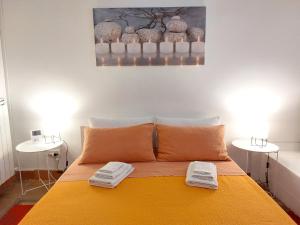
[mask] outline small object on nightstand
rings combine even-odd
[[[42,134],[41,130],[32,130],[31,133],[31,138],[32,142],[38,143],[37,142],[41,141],[42,135]]]
[[[44,143],[47,144],[53,144],[58,143],[62,141],[60,133],[56,134],[48,135],[43,135]]]
[[[252,136],[251,139],[251,145],[254,146],[258,146],[262,148],[267,146],[268,142],[268,139],[261,138],[257,138]]]
[[[246,172],[249,176],[250,175],[249,162],[250,153],[252,152],[261,153],[267,153],[266,173],[266,184],[268,188],[269,180],[269,176],[268,178],[269,170],[269,153],[273,153],[277,154],[277,158],[278,160],[279,147],[276,145],[267,141],[267,139],[261,139],[253,138],[252,136],[251,140],[247,139],[239,139],[232,141],[232,145],[241,150],[247,152],[247,161]]]
[[[60,148],[64,143],[63,141],[56,142],[54,143],[34,142],[31,140],[21,143],[16,146],[17,156],[18,168],[20,180],[21,188],[22,195],[23,195],[30,191],[34,190],[38,188],[45,187],[48,191],[50,187],[56,180],[53,176],[50,171],[48,159],[48,155],[47,153],[46,159],[47,167],[48,181],[45,181],[41,178],[40,173],[39,163],[40,153],[42,152],[46,152]],[[20,154],[23,153],[36,153],[37,155],[37,169],[39,182],[42,184],[40,186],[25,190],[24,189],[22,177],[22,171],[20,161]],[[52,177],[52,182],[51,180]]]

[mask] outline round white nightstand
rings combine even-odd
[[[41,180],[39,164],[40,153],[49,151],[57,149],[61,147],[64,143],[64,141],[61,141],[53,143],[45,143],[41,142],[35,143],[30,140],[22,143],[16,146],[18,166],[20,180],[22,195],[27,194],[25,193],[38,188],[45,187],[48,191],[50,187],[50,185],[54,182],[51,182],[51,178],[55,180],[50,171],[48,159],[48,155],[46,158],[48,177],[48,181],[46,184],[42,178]],[[22,176],[22,172],[20,160],[20,154],[22,153],[36,153],[37,155],[37,166],[38,178],[42,185],[26,190],[24,190]]]
[[[237,148],[243,151],[246,151],[247,153],[247,159],[246,173],[249,174],[249,160],[250,154],[251,152],[262,153],[266,153],[267,155],[267,159],[266,170],[267,168],[266,175],[266,181],[267,187],[269,182],[268,176],[269,172],[268,173],[269,167],[269,154],[271,153],[275,153],[277,154],[277,158],[278,160],[279,146],[276,145],[268,142],[265,146],[253,145],[251,144],[251,140],[249,139],[238,139],[233,141],[232,140],[232,145]]]

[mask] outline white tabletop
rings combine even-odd
[[[232,145],[242,150],[253,152],[268,153],[277,152],[279,151],[279,147],[276,145],[268,142],[267,145],[262,147],[260,146],[251,145],[251,140],[249,139],[237,139],[239,140],[234,140],[232,143]]]
[[[46,151],[53,150],[57,148],[58,148],[63,145],[63,141],[61,141],[53,143],[47,143],[41,142],[35,143],[30,140],[19,144],[19,145],[16,146],[16,150],[20,152],[25,152],[29,153],[40,152]]]

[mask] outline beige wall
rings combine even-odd
[[[75,98],[77,110],[71,119],[73,123],[61,133],[71,146],[70,154],[73,160],[80,152],[80,141],[79,126],[86,123],[88,117],[97,115],[122,116],[155,115],[187,116],[196,115],[220,115],[227,125],[227,141],[240,135],[234,131],[235,116],[231,113],[227,104],[227,98],[241,89],[257,88],[266,90],[280,97],[281,104],[277,112],[269,118],[271,128],[269,136],[271,140],[297,142],[300,138],[300,90],[299,86],[300,82],[300,1],[296,0],[218,0],[209,0],[205,3],[207,7],[206,66],[168,67],[113,67],[100,68],[95,66],[92,8],[97,7],[163,6],[198,5],[200,1],[194,0],[142,1],[138,0],[124,1],[107,0],[103,1],[89,0],[3,0],[4,16],[2,26],[7,58],[8,82],[8,89],[10,97],[14,145],[29,138],[29,130],[41,127],[41,120],[30,108],[31,101],[35,95],[50,91],[59,91]],[[32,161],[29,155],[26,162],[29,169]]]

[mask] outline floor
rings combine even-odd
[[[4,188],[1,190],[0,195],[0,219],[13,205],[18,204],[33,204],[37,202],[46,192],[46,188],[40,188],[33,191],[27,193],[27,194],[22,196],[21,193],[20,183],[18,180],[14,180]],[[28,179],[24,181],[24,184],[26,188],[31,188],[36,186],[40,183],[35,179]]]
[[[22,196],[21,193],[20,183],[18,179],[14,179],[10,184],[6,185],[5,188],[2,188],[0,194],[0,219],[13,205],[18,204],[33,204],[35,203],[47,192],[45,188],[40,188],[33,191],[29,192],[25,195]],[[39,185],[39,183],[37,179],[31,178],[29,178],[24,181],[24,185],[26,189],[34,187],[38,185]],[[282,208],[293,218],[296,223],[300,225],[300,217],[299,217],[292,212],[287,209],[286,208],[282,203],[275,199]]]

